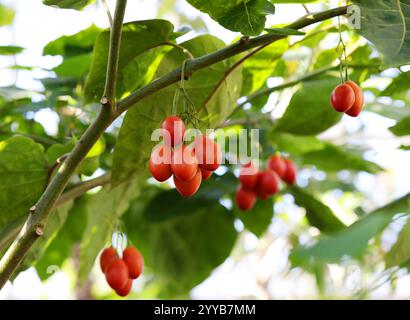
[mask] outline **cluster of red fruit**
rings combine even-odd
[[[361,112],[363,108],[364,102],[364,98],[362,90],[355,82],[351,81],[346,81],[346,82],[336,87],[333,92],[331,96],[331,102],[334,109],[338,112],[343,112],[352,117],[357,117]]]
[[[105,275],[108,284],[119,296],[124,297],[128,295],[131,290],[133,280],[138,278],[142,274],[144,262],[143,258],[139,251],[134,247],[128,246],[123,252],[122,259],[119,257],[115,248],[111,247],[104,249],[100,257],[100,266],[102,271]]]
[[[293,162],[289,159],[283,158],[278,155],[272,155],[269,159],[267,165],[267,169],[263,171],[259,171],[257,167],[251,162],[244,165],[241,169],[240,178],[239,176],[240,185],[236,193],[236,202],[238,207],[243,211],[250,211],[254,206],[257,199],[265,200],[279,192],[280,186],[279,178],[286,183],[291,185],[295,184],[297,171]]]
[[[182,196],[187,197],[193,196],[198,190],[202,181],[208,179],[211,175],[220,165],[222,158],[222,154],[219,145],[207,136],[200,135],[195,138],[192,144],[187,146],[183,144],[185,133],[185,127],[182,119],[177,116],[168,116],[162,124],[162,134],[164,143],[158,146],[152,151],[149,163],[149,167],[153,178],[160,182],[164,182],[172,176],[177,190]]]

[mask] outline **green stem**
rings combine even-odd
[[[341,65],[331,66],[322,68],[309,73],[302,77],[295,80],[289,81],[277,86],[266,88],[260,90],[255,92],[247,97],[246,101],[245,101],[238,105],[239,110],[246,104],[254,100],[263,96],[267,96],[274,92],[282,90],[299,84],[300,83],[310,80],[326,73],[330,71],[338,70]],[[356,69],[380,69],[380,65],[350,65],[349,68]]]
[[[114,17],[110,34],[110,43],[108,59],[105,86],[104,95],[101,102],[103,105],[107,105],[111,107],[115,106],[116,88],[118,68],[120,52],[120,47],[122,35],[122,28],[126,5],[127,5],[127,0],[118,0],[116,6],[115,10]]]
[[[44,228],[48,217],[65,188],[71,176],[82,160],[110,124],[122,113],[142,99],[180,80],[181,72],[181,67],[141,88],[115,105],[115,92],[116,76],[118,69],[119,49],[123,19],[127,0],[118,0],[114,16],[113,28],[111,29],[109,59],[107,69],[106,87],[104,91],[104,96],[101,101],[103,106],[98,117],[85,132],[73,150],[53,178],[36,205],[31,208],[29,216],[21,231],[0,262],[0,290],[17,268],[35,241],[44,234]],[[243,52],[287,37],[267,34],[250,39],[246,38],[232,45],[208,55],[186,61],[186,76],[190,74]],[[299,29],[327,19],[346,14],[348,6],[344,6],[315,14],[311,14],[291,24],[287,28]]]

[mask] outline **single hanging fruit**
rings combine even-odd
[[[128,268],[125,262],[121,259],[116,259],[107,266],[105,276],[106,274],[106,279],[111,288],[115,290],[123,288],[127,283],[129,279],[129,273]]]
[[[251,190],[255,188],[257,183],[258,177],[258,170],[256,166],[251,162],[248,163],[242,166],[240,173],[239,180],[243,188]]]
[[[279,181],[277,176],[275,172],[268,170],[261,172],[258,176],[257,189],[259,190],[258,194],[264,194],[271,195],[276,194],[279,190]]]
[[[284,181],[288,184],[290,185],[294,185],[296,182],[297,171],[296,167],[293,162],[289,159],[285,159],[286,168],[286,172],[284,177],[283,180]]]
[[[173,147],[182,144],[184,137],[185,131],[185,127],[184,123],[180,117],[173,115],[168,117],[163,121],[161,128],[163,129],[163,134],[164,142],[167,146],[171,146]]]
[[[269,169],[277,173],[279,177],[283,179],[283,177],[285,174],[286,170],[286,166],[282,157],[278,155],[273,155],[269,158],[268,163],[268,169]]]
[[[353,89],[349,85],[344,83],[336,87],[332,93],[331,98],[331,102],[334,109],[338,112],[345,112],[349,110],[353,105],[355,102],[355,93]]]
[[[362,89],[354,82],[349,80],[345,83],[348,85],[352,88],[355,94],[355,101],[353,105],[350,109],[346,111],[346,114],[352,117],[357,117],[361,112],[363,108],[364,102],[364,97]]]
[[[144,261],[142,256],[140,252],[134,247],[131,247],[131,246],[126,248],[123,252],[123,260],[126,264],[128,268],[129,274],[129,278],[133,279],[137,279],[141,274],[143,270]]]
[[[222,153],[220,148],[218,144],[208,137],[203,135],[199,135],[201,136],[196,137],[193,143],[193,148],[194,146],[196,156],[197,156],[199,167],[208,171],[215,171],[219,166],[222,160]]]
[[[254,192],[254,191],[249,190],[242,188],[244,187],[239,187],[239,188],[236,192],[235,198],[237,206],[243,211],[247,211],[251,210],[254,206],[256,202],[256,196]]]
[[[127,296],[130,292],[132,287],[132,279],[128,279],[128,281],[125,286],[119,289],[115,290],[118,295],[122,297],[123,297]]]
[[[107,266],[112,262],[117,259],[119,259],[116,249],[112,247],[111,247],[104,249],[100,256],[100,266],[103,273],[105,273]]]
[[[172,157],[172,149],[165,145],[159,145],[152,151],[151,156],[149,162],[149,168],[151,172],[153,178],[160,182],[163,182],[169,179],[172,175],[171,161]]]
[[[182,145],[182,146],[175,150],[173,153],[171,167],[175,178],[176,176],[179,180],[186,181],[192,180],[198,171],[198,162],[196,157],[193,148]]]
[[[202,174],[200,170],[198,170],[195,176],[191,180],[187,181],[180,180],[175,174],[174,177],[174,183],[178,192],[183,196],[186,197],[190,197],[194,195],[198,190],[201,184],[202,180]]]

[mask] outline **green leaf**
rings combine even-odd
[[[75,201],[69,212],[65,222],[56,236],[49,245],[41,259],[35,265],[37,272],[41,280],[45,280],[52,275],[53,268],[57,267],[60,268],[66,259],[73,253],[74,245],[80,242],[84,232],[87,222],[87,202],[89,197],[83,196]]]
[[[272,221],[274,215],[273,204],[272,198],[269,199],[264,201],[258,200],[255,206],[251,211],[247,212],[243,212],[237,209],[236,208],[235,212],[238,218],[243,222],[246,229],[255,234],[255,236],[260,237],[264,234],[270,225]]]
[[[388,268],[395,266],[403,266],[406,262],[410,261],[410,219],[405,225],[401,231],[396,242],[390,250],[385,256],[386,266]]]
[[[321,150],[326,147],[326,142],[322,141],[318,139],[314,136],[298,136],[290,134],[284,133],[278,133],[272,132],[270,140],[277,145],[278,150],[288,152],[295,155],[301,155],[310,152]]]
[[[366,160],[361,157],[342,148],[326,142],[325,148],[315,151],[310,152],[303,155],[303,162],[306,164],[316,165],[319,169],[326,171],[333,172],[344,170],[363,171],[371,173],[376,173],[383,169],[378,166],[378,165],[372,162]]]
[[[311,263],[321,263],[325,262],[332,263],[337,263],[342,257],[346,256],[359,257],[365,253],[369,240],[383,231],[390,223],[395,215],[399,213],[410,213],[410,193],[403,197],[385,206],[374,211],[340,232],[332,236],[324,237],[311,247],[299,247],[293,250],[290,257],[293,265],[298,266],[306,266]]]
[[[113,181],[114,185],[127,179],[134,174],[148,173],[147,165],[152,149],[157,142],[151,140],[151,135],[154,130],[159,128],[165,117],[172,114],[172,104],[177,84],[163,89],[139,102],[137,107],[133,107],[127,111],[114,152],[113,175]],[[185,83],[185,87],[191,100],[199,112],[198,116],[202,121],[198,124],[198,129],[213,128],[222,123],[232,112],[240,95],[242,79],[241,67],[237,68],[227,76],[226,73],[235,61],[229,59],[197,72]],[[189,51],[195,56],[201,56],[225,47],[222,41],[206,34],[180,44]],[[158,68],[154,78],[158,78],[180,66],[186,58],[179,49],[175,48],[167,53]],[[183,105],[178,105],[177,114],[183,113]],[[225,81],[221,81],[226,75]]]
[[[0,46],[0,55],[15,55],[20,53],[23,52],[24,48],[17,46]]]
[[[123,28],[118,70],[117,89],[117,95],[120,97],[129,92],[147,83],[151,80],[159,61],[165,49],[169,50],[169,46],[164,46],[164,43],[168,42],[172,39],[174,26],[166,20],[144,20],[125,24]],[[86,82],[85,89],[85,98],[86,102],[95,102],[100,100],[103,94],[106,75],[107,61],[109,41],[109,31],[105,29],[98,37],[95,43],[92,61],[91,69]]]
[[[56,74],[61,77],[67,77],[82,78],[86,76],[90,68],[92,57],[91,53],[85,53],[87,54],[78,55],[74,57],[64,59],[63,63],[52,69]]]
[[[22,215],[28,212],[29,208],[35,204],[44,189],[48,172],[47,163],[43,148],[41,145],[26,137],[17,136],[0,142],[0,186],[1,190],[0,203],[0,228],[9,222]]]
[[[0,27],[12,24],[15,16],[15,11],[10,8],[2,4],[0,4]]]
[[[336,86],[340,83],[339,79],[329,77],[325,79],[312,81],[304,83],[292,98],[288,107],[282,118],[280,118],[275,128],[277,132],[285,132],[297,135],[314,135],[322,132],[336,124],[341,119],[341,114],[334,111],[330,104],[330,99],[331,93]]]
[[[383,55],[385,66],[396,66],[406,64],[410,62],[410,34],[409,30],[410,24],[410,11],[407,9],[409,4],[407,0],[353,0],[355,4],[359,5],[361,14],[361,26],[358,32],[374,44],[379,52]]]
[[[202,202],[193,207],[177,206],[183,213],[176,215],[172,214],[168,215],[169,210],[173,210],[168,202],[161,201],[164,220],[148,221],[142,203],[152,188],[145,191],[143,197],[135,200],[124,217],[124,221],[127,228],[127,234],[129,238],[139,249],[143,254],[147,269],[151,270],[154,276],[154,280],[160,284],[163,296],[167,298],[172,298],[182,293],[188,293],[190,289],[199,284],[209,276],[213,269],[222,263],[229,256],[237,237],[237,233],[233,225],[234,218],[227,209],[210,200],[206,206]],[[174,200],[178,201],[180,195],[174,192]],[[170,193],[166,195],[166,200],[169,200]]]
[[[274,14],[275,8],[271,2],[266,0],[229,0],[225,1],[221,0],[210,1],[202,0],[188,0],[189,3],[198,9],[210,15],[215,20],[224,27],[232,31],[236,31],[240,32],[244,35],[258,35],[263,31],[266,20],[266,15]]]
[[[48,220],[44,230],[44,235],[38,239],[30,250],[27,254],[22,265],[20,266],[20,270],[24,270],[30,267],[43,257],[44,254],[48,247],[53,241],[56,237],[59,231],[64,224],[66,220],[68,213],[73,205],[73,200],[60,206],[51,213]]]
[[[403,136],[410,135],[410,116],[408,116],[401,120],[394,126],[389,128],[389,130],[395,134],[397,136]]]
[[[91,25],[90,27],[75,34],[61,37],[48,43],[43,50],[43,55],[61,55],[66,57],[70,57],[74,56],[88,53],[92,52],[97,37],[100,33],[101,29],[94,25]]]
[[[393,79],[389,86],[380,94],[383,96],[392,97],[396,97],[401,94],[406,92],[409,90],[410,76],[410,71],[406,71],[408,72],[403,72]]]
[[[410,108],[404,107],[400,107],[389,104],[389,105],[385,104],[373,103],[369,103],[371,104],[366,104],[366,111],[368,111],[373,112],[385,117],[393,119],[398,121],[405,117],[409,117],[410,115]]]
[[[308,220],[311,225],[316,227],[322,232],[326,234],[330,234],[335,233],[342,230],[346,228],[345,224],[335,215],[331,209],[320,201],[315,197],[302,189],[297,187],[289,187],[288,189],[294,198],[297,205],[306,209],[306,216]]]
[[[43,4],[51,6],[55,6],[64,9],[71,9],[80,10],[92,3],[96,1],[94,0],[43,0]]]
[[[102,190],[90,198],[87,205],[87,224],[81,244],[80,251],[80,264],[78,274],[80,283],[86,279],[92,268],[95,260],[98,254],[107,244],[115,227],[122,215],[128,208],[130,201],[138,195],[139,189],[135,183],[126,183],[111,189],[107,187]]]
[[[256,91],[266,84],[267,79],[275,73],[278,64],[281,60],[280,59],[289,47],[289,39],[287,38],[275,42],[270,45],[246,60],[243,64],[243,76],[244,82],[241,95],[247,95]]]

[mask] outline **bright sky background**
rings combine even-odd
[[[288,248],[285,239],[287,233],[282,230],[287,227],[276,217],[270,231],[276,240],[270,244],[258,242],[254,236],[249,233],[243,240],[250,253],[238,264],[231,258],[214,272],[213,276],[193,291],[193,298],[233,298],[245,295],[254,295],[262,298],[267,296],[259,286],[255,285],[255,277],[262,279],[272,277],[268,288],[276,298],[303,298],[316,295],[314,278],[295,270],[284,277],[283,272],[286,268]],[[60,62],[59,57],[42,57],[42,49],[47,43],[65,34],[72,34],[86,28],[92,23],[102,27],[108,27],[108,21],[102,6],[92,6],[81,12],[70,10],[61,10],[44,6],[40,0],[1,0],[4,4],[15,7],[17,14],[13,28],[6,27],[0,28],[0,45],[18,45],[26,48],[23,54],[17,56],[17,63],[21,65],[38,66],[49,70]],[[375,161],[387,170],[374,177],[364,173],[359,175],[357,182],[360,189],[371,199],[373,204],[382,205],[394,198],[402,195],[410,190],[410,152],[398,151],[397,144],[391,144],[394,139],[387,129],[393,122],[372,114],[365,114],[358,120],[346,117],[341,124],[324,135],[326,139],[334,139],[339,136],[342,128],[355,130],[360,123],[370,124],[366,132],[366,141],[374,150],[367,155],[369,160]],[[17,277],[13,286],[9,284],[0,292],[0,299],[35,299],[39,298],[58,299],[73,298],[69,277],[64,273],[58,272],[43,285],[36,275],[35,270],[31,269]],[[130,21],[155,18],[160,1],[148,0],[129,0],[125,21]],[[288,22],[306,14],[302,6],[296,5],[291,6],[277,5],[277,15],[269,18],[269,24],[278,24]],[[38,69],[34,72],[19,71],[17,80],[17,86],[33,90],[41,89],[41,85],[36,79],[51,75],[46,71]],[[0,57],[0,86],[13,85],[15,78],[15,72],[3,68],[14,63],[12,58]],[[217,35],[228,43],[238,36],[224,29],[205,16],[211,34]],[[52,133],[55,128],[55,115],[50,111],[45,110],[36,115],[36,120],[47,125],[47,129]],[[410,276],[400,279],[398,290],[398,297],[410,297]],[[201,15],[184,1],[178,1],[177,9],[188,15]],[[331,266],[332,276],[340,281],[341,269],[337,266]],[[384,286],[373,295],[377,297],[385,297],[389,294]],[[261,257],[257,249],[269,245],[266,256]],[[290,218],[296,224],[302,215],[299,210],[295,210],[295,216]],[[167,16],[178,28],[178,14]],[[100,278],[97,287],[109,290]],[[308,5],[313,11],[321,5]],[[114,1],[108,0],[109,6],[113,7]],[[402,140],[403,145],[410,142]]]

